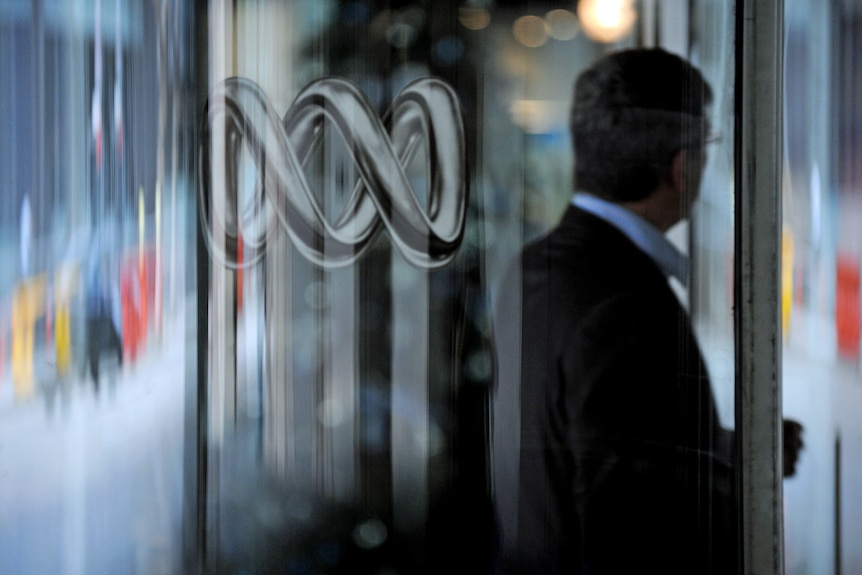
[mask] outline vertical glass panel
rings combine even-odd
[[[689,223],[688,235],[692,253],[692,282],[689,295],[692,318],[709,371],[721,425],[728,429],[734,428],[734,390],[735,372],[733,319],[734,213],[734,129],[735,65],[734,6],[722,1],[701,1],[692,4],[692,20],[691,59],[703,71],[714,90],[711,113],[712,123],[707,161],[700,190],[700,197]],[[685,222],[679,228],[685,229]]]
[[[862,510],[851,489],[859,482],[862,433],[857,415],[862,404],[860,381],[860,300],[859,273],[862,250],[859,222],[862,211],[858,154],[860,147],[860,91],[859,48],[862,35],[860,6],[853,2],[822,3],[800,0],[786,1],[785,152],[782,281],[784,411],[790,423],[785,424],[785,459],[786,559],[787,573],[852,572],[862,569],[862,555],[853,543],[862,525]]]
[[[733,252],[733,139],[733,116],[733,5],[721,2],[644,2],[643,36],[694,62],[712,87],[710,108],[673,108],[699,119],[689,123],[655,113],[632,82],[624,98],[613,128],[579,116],[608,113],[607,101],[589,99],[613,92],[602,80],[610,76],[625,86],[624,63],[606,64],[576,86],[574,121],[575,196],[571,207],[571,182],[563,184],[561,209],[553,212],[551,233],[529,243],[505,280],[497,315],[501,349],[522,351],[500,356],[497,415],[494,438],[498,449],[495,467],[506,566],[517,572],[567,572],[584,565],[626,573],[654,561],[669,570],[731,572],[735,570],[732,443],[734,362],[731,301]],[[614,200],[614,177],[625,178],[643,158],[632,151],[660,148],[664,129],[669,129],[669,156],[698,154],[703,181],[687,189],[699,197],[690,213],[683,204],[665,221],[639,203],[652,194],[634,195],[645,174],[619,186]],[[632,211],[660,228],[674,247],[690,257],[691,272],[682,273],[666,266],[658,277],[643,273],[637,261],[654,247],[641,236],[633,253],[625,238],[637,235],[628,219]],[[695,80],[676,77],[660,64],[641,63],[648,71],[643,75],[674,93],[687,93],[686,106],[697,106],[708,97],[697,93]],[[635,558],[619,554],[618,541],[639,541]],[[634,142],[645,133],[651,142],[642,149]],[[614,129],[633,141],[611,140]],[[525,205],[533,193],[524,189]]]
[[[201,164],[199,195],[208,269],[199,296],[207,301],[207,373],[201,391],[206,406],[203,522],[206,566],[216,572],[390,568],[399,571],[563,570],[585,563],[625,572],[625,561],[678,566],[681,572],[731,572],[736,563],[733,440],[732,256],[733,252],[733,3],[713,1],[582,2],[550,6],[528,3],[299,1],[214,2],[208,5],[206,109],[198,153]],[[575,147],[569,134],[575,79],[589,69],[574,110]],[[655,46],[666,51],[609,56],[623,49]],[[619,538],[636,543],[637,552],[618,553]]]
[[[113,0],[59,1],[4,1],[0,7],[0,225],[0,357],[0,572],[21,574],[86,573],[171,573],[180,571],[185,370],[187,350],[185,311],[194,278],[186,273],[186,251],[191,244],[191,125],[184,109],[189,103],[191,12],[173,3]]]

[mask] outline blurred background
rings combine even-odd
[[[713,86],[712,125],[723,137],[711,150],[700,202],[692,219],[671,231],[672,239],[693,257],[693,279],[686,299],[708,361],[724,425],[734,426],[734,160],[737,2],[721,0],[414,1],[332,0],[178,2],[167,0],[4,0],[0,10],[0,267],[0,483],[0,572],[14,574],[413,572],[486,568],[495,546],[492,494],[502,476],[492,457],[493,358],[491,309],[506,267],[522,245],[553,225],[571,197],[572,154],[567,129],[569,104],[575,76],[608,50],[658,45],[691,59]],[[862,113],[860,109],[862,4],[856,0],[785,0],[784,139],[782,286],[784,412],[803,424],[805,447],[794,476],[785,481],[785,561],[787,573],[862,573],[862,550],[852,544],[862,530],[862,507],[851,491],[862,479],[860,340],[859,264],[862,259]],[[352,262],[336,267],[309,260],[277,220],[263,192],[262,156],[248,136],[290,115],[300,90],[317,80],[340,76],[355,84],[372,113],[382,119],[409,82],[429,75],[441,79],[454,90],[463,124],[466,202],[464,235],[446,266],[431,270],[406,261],[392,232],[383,229]],[[302,163],[301,176],[324,219],[340,221],[358,177],[354,159],[372,147],[324,121]],[[268,106],[246,116],[248,131],[208,148],[219,85],[235,75],[255,83]],[[436,204],[428,141],[402,166],[412,194],[429,214]],[[228,195],[211,195],[210,181],[227,181]],[[325,260],[338,250],[322,239],[317,249]]]

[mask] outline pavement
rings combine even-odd
[[[150,341],[145,353],[132,365],[124,365],[113,378],[104,374],[98,394],[90,380],[74,378],[41,389],[25,402],[10,400],[11,386],[7,375],[0,383],[0,573],[14,575],[105,575],[128,574],[171,575],[179,572],[183,463],[183,408],[186,366],[183,313],[179,313],[173,325],[165,325],[162,342]]]

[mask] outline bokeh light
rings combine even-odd
[[[573,12],[563,9],[550,10],[546,15],[546,20],[549,35],[556,40],[563,41],[567,41],[575,38],[579,30],[579,26],[577,18]]]
[[[459,61],[465,52],[465,48],[464,44],[457,36],[451,35],[447,35],[436,42],[432,50],[432,57],[437,64],[444,66],[449,66],[453,65]]]
[[[461,7],[459,10],[459,22],[465,27],[471,30],[480,30],[485,28],[490,24],[491,18],[490,12],[485,8]]]
[[[619,40],[629,34],[637,18],[637,13],[632,0],[579,0],[577,11],[581,26],[587,36],[596,41],[604,43],[611,43]]]
[[[535,48],[544,45],[548,39],[548,28],[544,19],[533,15],[525,15],[517,19],[513,25],[513,34],[516,40],[523,45],[531,48]]]

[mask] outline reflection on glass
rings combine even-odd
[[[698,70],[680,58],[658,48],[611,52],[578,76],[572,100],[570,124],[575,159],[574,196],[556,225],[523,248],[513,260],[499,290],[494,319],[498,361],[493,434],[495,494],[502,538],[499,563],[503,573],[634,572],[646,564],[659,565],[671,572],[735,573],[736,553],[733,435],[721,426],[712,383],[684,298],[677,298],[671,280],[685,293],[689,285],[689,261],[664,234],[691,214],[704,172],[712,90]],[[619,553],[621,541],[632,553]]]
[[[862,527],[862,507],[853,493],[862,469],[862,431],[858,415],[862,402],[860,382],[860,271],[862,252],[859,152],[861,113],[859,103],[860,74],[858,56],[862,35],[860,6],[849,4],[825,4],[808,0],[789,0],[785,3],[784,138],[782,295],[783,327],[783,404],[785,415],[797,425],[785,428],[785,463],[795,474],[784,483],[785,534],[785,561],[787,573],[852,572],[862,567],[862,552],[853,544]],[[788,452],[788,446],[802,448],[798,454]]]
[[[187,279],[184,274],[187,233],[191,124],[182,114],[188,97],[189,52],[183,30],[192,23],[189,10],[166,2],[97,0],[86,2],[4,2],[0,8],[0,121],[0,263],[5,271],[0,289],[0,572],[17,574],[179,572],[181,550],[182,495]]]

